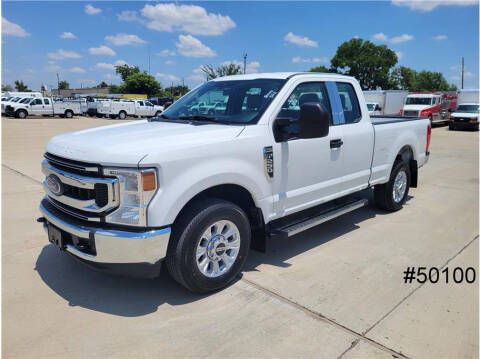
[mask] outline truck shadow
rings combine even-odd
[[[44,247],[37,259],[35,269],[43,281],[55,292],[67,301],[70,306],[78,306],[88,309],[113,315],[128,317],[136,317],[156,312],[161,305],[166,304],[174,306],[188,304],[207,297],[209,295],[196,295],[189,292],[173,280],[164,265],[160,277],[153,279],[143,279],[122,277],[94,271],[76,260],[70,255],[64,252],[60,253],[53,245],[49,244]],[[377,209],[371,204],[370,205],[306,231],[286,240],[268,240],[267,245],[267,253],[262,253],[251,250],[243,271],[256,271],[259,265],[266,264],[282,267],[289,267],[288,259],[335,239],[359,228],[357,224],[379,215],[389,214]],[[372,204],[371,194],[367,190],[361,196],[369,199]]]
[[[196,295],[189,292],[173,280],[169,275],[167,269],[163,266],[161,275],[154,279],[143,279],[122,277],[95,271],[80,263],[67,253],[58,251],[53,245],[49,244],[43,248],[36,262],[35,269],[43,281],[55,292],[67,301],[70,306],[77,306],[96,311],[119,316],[132,317],[142,316],[157,311],[158,307],[164,304],[168,304],[173,306],[186,304],[207,297],[203,295]]]

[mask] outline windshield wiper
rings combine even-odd
[[[183,120],[202,121],[209,122],[218,123],[217,119],[213,117],[204,116],[200,115],[193,115],[191,116],[180,116],[179,119]]]

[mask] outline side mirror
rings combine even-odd
[[[329,134],[329,123],[330,117],[324,106],[319,103],[312,103],[314,102],[301,105],[300,110],[300,114],[299,121],[300,129],[299,138],[305,139],[325,137]]]

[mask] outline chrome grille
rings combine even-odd
[[[418,117],[418,115],[419,111],[411,110],[405,110],[403,113],[404,116],[409,116]]]
[[[73,161],[49,154],[45,154],[45,159],[42,163],[42,171],[45,175],[44,188],[50,201],[58,210],[62,210],[69,215],[74,215],[80,219],[95,220],[118,207],[120,199],[118,178],[101,177],[102,169],[99,165],[89,164],[77,161]],[[55,177],[61,184],[61,191],[58,192],[49,188],[48,181],[51,176]]]

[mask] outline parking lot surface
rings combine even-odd
[[[478,358],[478,275],[475,283],[403,284],[403,272],[409,266],[478,268],[478,133],[451,131],[444,127],[433,128],[430,162],[419,171],[419,187],[410,191],[410,197],[403,209],[395,214],[378,211],[372,205],[326,223],[287,240],[270,240],[266,253],[251,251],[242,277],[226,289],[207,296],[192,295],[171,279],[165,269],[158,279],[142,280],[112,276],[90,270],[49,244],[41,225],[35,221],[39,216],[38,204],[43,195],[40,165],[46,143],[51,136],[68,131],[119,122],[94,118],[58,119],[51,118],[25,119],[3,118],[2,123],[2,202],[3,358],[76,357],[102,358],[177,357],[254,357],[377,358],[405,357],[414,358]]]

